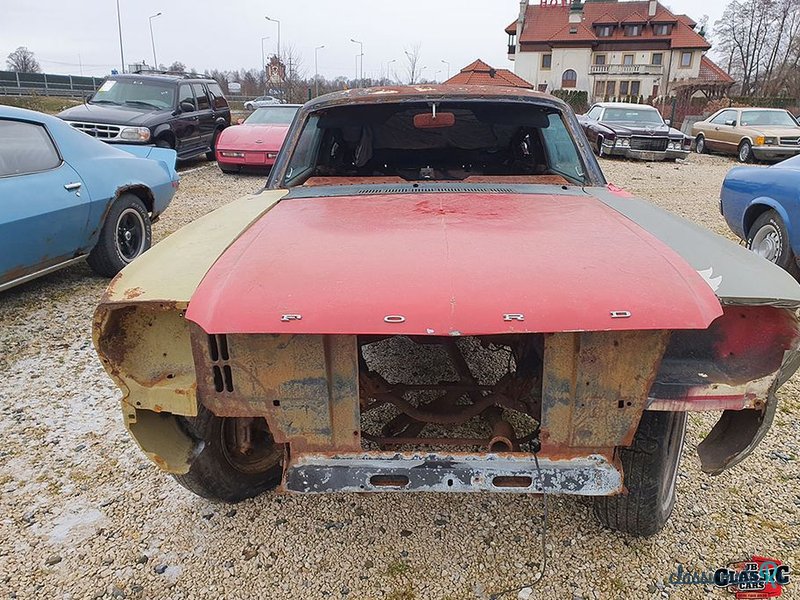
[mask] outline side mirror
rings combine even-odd
[[[665,119],[664,121],[667,126],[671,126],[671,119]]]
[[[84,101],[88,103],[89,102],[90,102],[94,95],[93,93],[89,93],[91,94],[86,94],[84,98]]]
[[[187,101],[183,101],[179,103],[179,108],[181,112],[193,112],[195,111],[195,107],[193,103]]]

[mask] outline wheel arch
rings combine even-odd
[[[148,212],[152,214],[154,212],[155,200],[153,193],[145,184],[133,184],[135,185],[125,186],[118,189],[112,203],[117,201],[124,193],[129,193],[135,196],[141,200]]]
[[[153,140],[162,139],[168,140],[174,150],[176,146],[177,139],[174,132],[167,123],[156,128],[152,138]]]
[[[771,198],[763,196],[752,200],[745,210],[743,217],[743,230],[745,238],[750,235],[750,230],[754,223],[761,215],[769,210],[774,210],[778,213],[786,228],[790,241],[792,238],[792,224],[787,212],[782,205]]]

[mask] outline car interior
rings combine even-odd
[[[506,181],[510,183],[537,182],[566,184],[583,182],[583,170],[579,154],[558,110],[535,106],[515,105],[513,109],[502,103],[473,103],[404,103],[332,108],[314,113],[307,119],[289,163],[284,183],[290,187],[301,185],[331,185],[339,180],[343,183],[381,183],[417,181]]]

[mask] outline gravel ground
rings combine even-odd
[[[233,507],[216,505],[191,495],[149,463],[123,429],[118,408],[118,392],[103,372],[91,346],[90,317],[106,283],[81,264],[0,295],[0,595],[4,598],[380,598],[396,600],[485,598],[485,592],[520,584],[536,575],[542,560],[539,543],[540,499],[519,495],[353,495],[297,496],[269,494]],[[694,448],[713,421],[693,414],[678,483],[678,500],[674,515],[661,535],[645,541],[602,530],[594,521],[588,499],[551,497],[547,571],[531,597],[577,599],[730,597],[698,586],[674,587],[664,583],[676,567],[708,570],[756,552],[775,557],[797,568],[800,563],[800,420],[800,379],[794,378],[781,390],[781,406],[770,434],[747,462],[714,479],[700,473]],[[727,159],[695,155],[685,164],[642,164],[615,160],[602,162],[609,180],[718,232],[728,234],[716,208],[720,181],[733,163]],[[154,231],[157,240],[207,211],[263,186],[262,176],[224,176],[201,161],[185,170],[178,196]],[[797,582],[784,591],[784,597],[797,597]]]

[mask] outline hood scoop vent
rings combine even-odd
[[[437,192],[448,193],[501,193],[505,194],[514,193],[513,189],[507,187],[456,185],[458,186],[446,185],[434,185],[416,186],[408,185],[410,186],[367,188],[358,190],[358,195],[375,195],[398,194],[421,193],[433,193]]]

